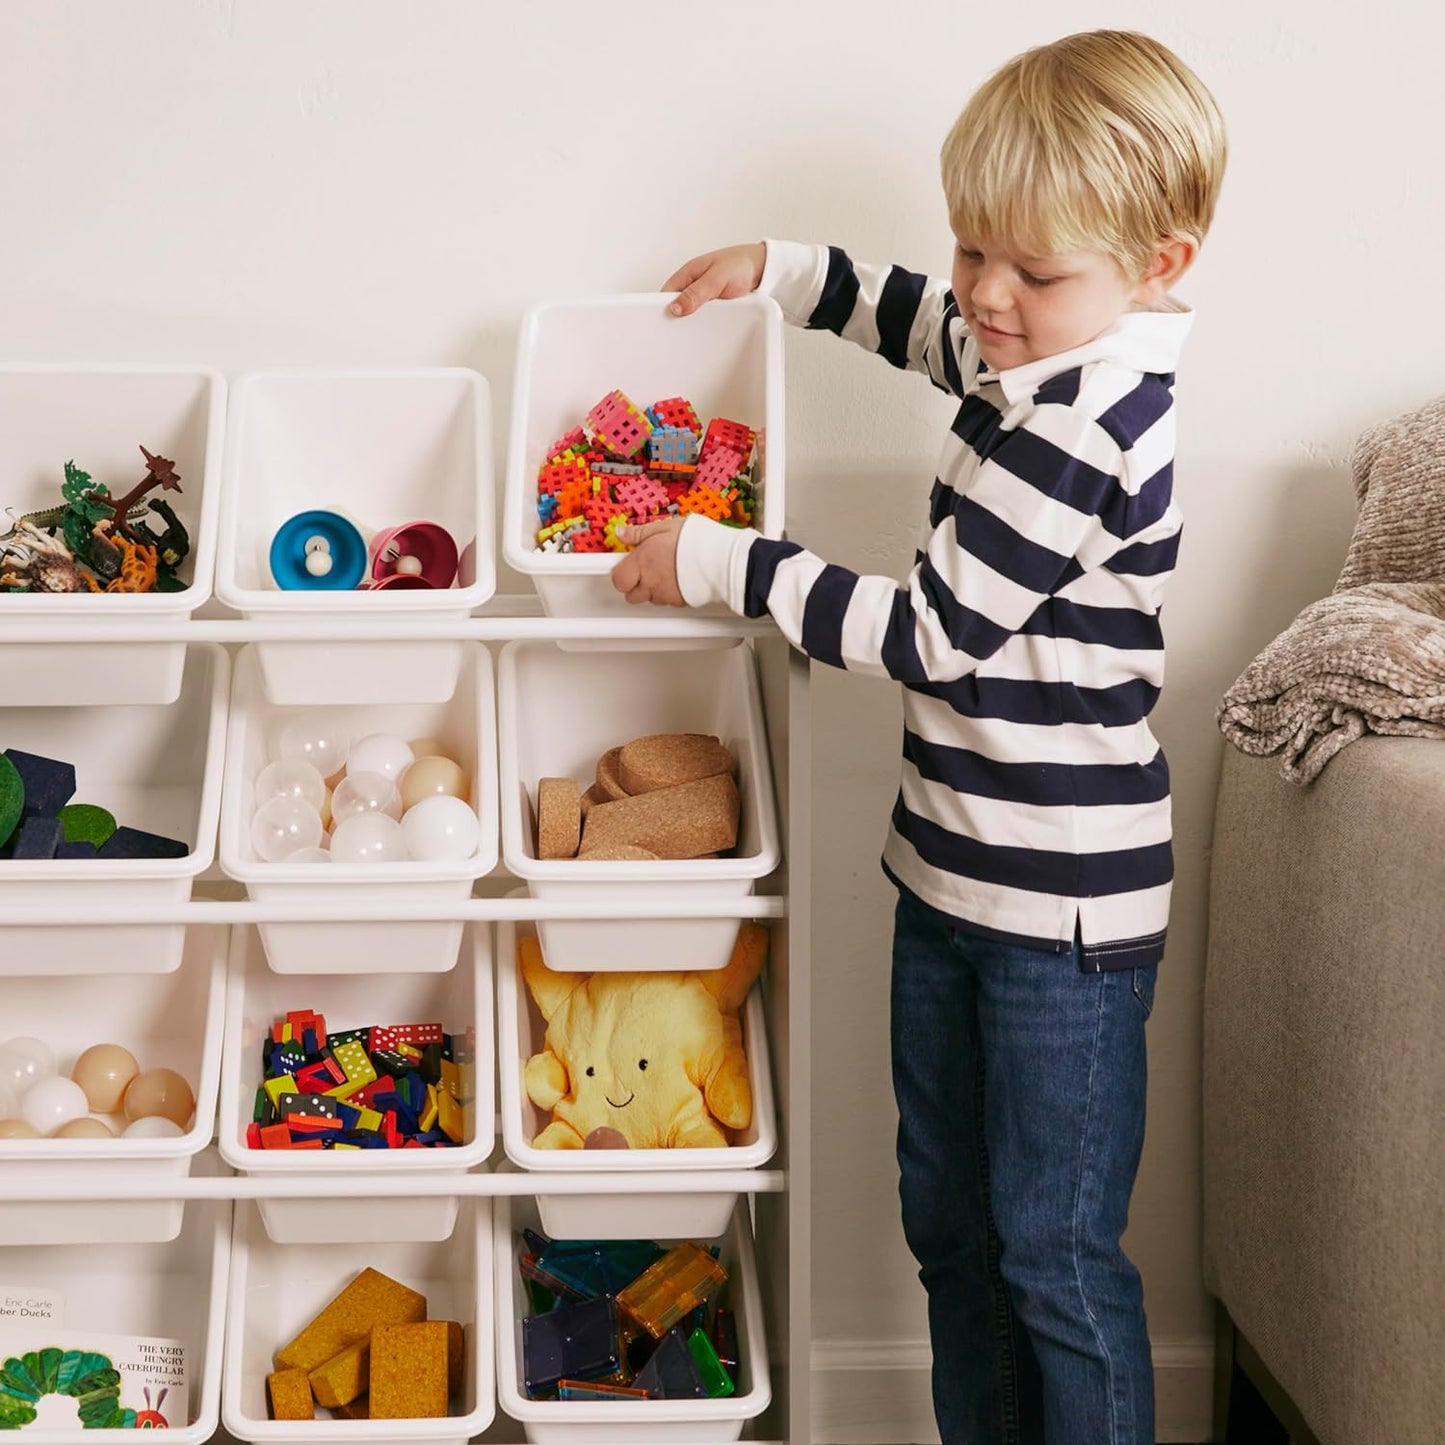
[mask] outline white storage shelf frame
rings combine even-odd
[[[482,923],[562,918],[709,916],[764,919],[773,925],[766,1006],[779,1120],[779,1148],[769,1168],[698,1173],[521,1173],[496,1155],[486,1166],[463,1175],[368,1180],[367,1192],[378,1197],[523,1195],[671,1190],[749,1194],[771,1350],[772,1404],[744,1433],[744,1438],[773,1445],[802,1445],[810,1439],[809,1021],[809,740],[808,665],[769,624],[648,612],[621,618],[555,618],[542,616],[535,597],[499,595],[466,619],[318,620],[301,628],[261,618],[148,622],[90,618],[17,618],[6,624],[7,644],[38,649],[120,641],[242,644],[264,640],[355,641],[431,638],[495,644],[516,639],[638,642],[737,641],[753,647],[758,664],[783,844],[783,864],[752,896],[690,904],[686,898],[627,903],[496,897],[516,882],[500,868],[464,902],[395,905],[259,904],[236,896],[233,885],[201,882],[190,901],[137,907],[71,905],[66,909],[8,906],[0,914],[0,927],[74,925],[78,919],[118,926],[170,923],[200,926],[295,920],[323,922],[341,919],[459,919]],[[119,1174],[87,1187],[86,1199],[230,1200],[316,1196],[319,1180],[234,1176],[215,1156],[211,1145],[206,1166],[181,1179]],[[0,1164],[0,1190],[7,1199],[45,1201],[76,1197],[49,1181],[7,1177]],[[500,1414],[479,1440],[505,1445],[523,1440],[522,1427]]]

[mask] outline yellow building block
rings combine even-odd
[[[267,1392],[270,1405],[270,1418],[278,1420],[310,1420],[315,1418],[313,1399],[306,1372],[299,1369],[289,1368],[267,1375]]]
[[[299,1092],[294,1077],[288,1074],[266,1080],[263,1086],[272,1104],[279,1107],[282,1096]]]
[[[453,1143],[460,1143],[464,1140],[465,1122],[461,1104],[447,1092],[440,1090],[437,1095],[438,1107],[438,1122],[442,1130]]]
[[[419,1322],[426,1319],[426,1301],[424,1296],[368,1266],[293,1339],[276,1352],[274,1359],[278,1369],[297,1368],[310,1372],[356,1342],[365,1339],[375,1325]]]
[[[352,1401],[365,1394],[368,1388],[369,1337],[351,1344],[309,1373],[310,1388],[317,1403],[330,1408],[336,1408]]]
[[[430,1321],[416,1324],[375,1326],[371,1339],[371,1365],[370,1410],[372,1419],[423,1418],[445,1417],[448,1412],[448,1383],[449,1321]]]

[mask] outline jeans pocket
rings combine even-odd
[[[1152,1013],[1158,964],[1142,967],[1136,967],[1132,972],[1132,986],[1134,995],[1142,1007],[1146,1021]]]

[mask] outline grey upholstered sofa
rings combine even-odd
[[[1217,807],[1211,878],[1210,933],[1204,1008],[1204,1263],[1207,1283],[1227,1312],[1222,1345],[1232,1344],[1267,1397],[1282,1387],[1296,1439],[1307,1429],[1323,1445],[1436,1445],[1445,1440],[1445,742],[1368,736],[1342,750],[1307,789],[1280,780],[1277,760],[1248,758],[1227,747]],[[1236,1429],[1233,1439],[1265,1439]]]

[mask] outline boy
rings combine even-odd
[[[950,285],[896,269],[855,266],[841,251],[774,243],[730,248],[692,260],[666,282],[676,314],[762,286],[794,322],[836,331],[962,398],[932,488],[926,537],[907,582],[856,576],[797,547],[696,517],[633,528],[613,582],[632,601],[695,605],[721,600],[748,617],[770,612],[788,639],[815,659],[904,684],[904,775],[882,863],[899,890],[893,949],[892,1042],[904,1232],[928,1293],[935,1411],[944,1444],[1047,1441],[1049,1445],[1153,1445],[1153,1376],[1138,1273],[1119,1246],[1143,1139],[1145,1030],[1165,935],[1172,870],[1167,764],[1145,721],[1162,683],[1161,591],[1176,557],[1181,515],[1172,501],[1173,370],[1192,315],[1168,296],[1206,236],[1225,163],[1224,127],[1208,90],[1168,49],[1136,33],[1098,32],[1071,36],[1011,60],[970,101],[943,145],[942,172],[957,244]]]

